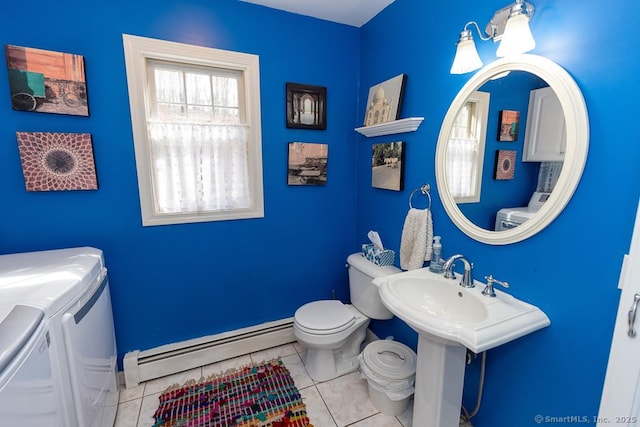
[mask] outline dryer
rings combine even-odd
[[[0,256],[0,301],[41,309],[49,323],[54,381],[60,392],[57,399],[65,427],[113,427],[118,402],[117,357],[109,284],[102,251],[96,248],[84,247],[5,255]]]
[[[514,228],[522,224],[534,216],[536,212],[540,209],[550,196],[550,193],[542,192],[534,192],[527,206],[523,207],[507,208],[503,208],[499,210],[496,216],[495,231],[501,231]]]

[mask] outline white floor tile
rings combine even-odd
[[[137,425],[142,401],[142,398],[138,398],[138,399],[126,401],[118,405],[117,415],[115,420],[114,427],[133,427]]]
[[[350,427],[404,427],[395,417],[386,415],[380,413],[370,417],[362,420],[350,425]]]
[[[286,344],[286,345],[275,347],[268,349],[256,352],[250,354],[251,358],[254,363],[259,363],[264,361],[268,361],[280,357],[280,358],[294,354],[298,354],[293,344]]]
[[[127,389],[122,383],[120,386],[119,401],[120,403],[142,398],[145,387],[144,383],[135,387]]]
[[[245,366],[251,365],[252,361],[249,355],[248,355],[238,357],[218,362],[213,364],[207,365],[202,367],[202,374],[204,378],[206,378],[212,375],[219,375],[224,373],[230,370],[236,370]]]
[[[295,383],[296,387],[300,390],[313,385],[314,381],[309,377],[304,366],[303,362],[298,354],[294,354],[292,355],[286,356],[281,359],[285,366],[289,371]]]
[[[137,427],[147,427],[151,426],[155,423],[155,419],[154,414],[157,409],[159,405],[159,397],[162,393],[157,393],[155,394],[147,395],[143,397],[141,406],[140,411]]]
[[[167,376],[151,380],[146,383],[144,393],[145,396],[161,392],[173,385],[182,385],[191,380],[199,381],[202,376],[202,369],[198,368],[194,369]]]
[[[361,378],[360,372],[355,372],[323,383],[317,384],[317,388],[339,427],[345,426],[380,412],[373,406],[368,398],[368,389],[366,380]]]
[[[310,423],[315,427],[337,427],[328,409],[318,391],[316,387],[312,386],[300,390],[301,395],[305,404]]]
[[[307,348],[302,344],[296,341],[296,342],[293,343],[294,347],[299,354],[306,352]]]

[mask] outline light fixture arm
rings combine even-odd
[[[492,39],[492,35],[483,36],[478,24],[474,21],[470,21],[465,24],[465,25],[462,32],[460,34],[459,40],[466,40],[473,39],[472,32],[467,28],[471,25],[475,26],[477,33],[481,40],[486,41]]]

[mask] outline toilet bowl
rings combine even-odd
[[[344,304],[337,300],[322,300],[305,304],[297,310],[294,319],[294,334],[297,340],[307,348],[305,360],[305,367],[310,377],[317,381],[326,381],[357,369],[358,365],[357,357],[360,351],[360,347],[365,338],[367,327],[370,320],[351,305]]]
[[[294,335],[298,341],[307,348],[304,364],[309,376],[316,381],[327,381],[358,369],[359,363],[357,356],[365,339],[370,319],[390,319],[394,315],[383,305],[379,295],[377,286],[371,282],[375,278],[402,272],[398,268],[391,266],[379,266],[372,263],[358,253],[348,256],[349,281],[351,304],[345,304],[338,300],[321,300],[308,303],[300,307],[294,315]]]

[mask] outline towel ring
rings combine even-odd
[[[419,191],[428,198],[428,205],[427,209],[431,209],[431,205],[432,201],[430,194],[430,185],[428,184],[423,184],[423,185],[419,187],[414,189],[411,193],[409,197],[409,206],[411,210],[413,208],[412,204],[412,200],[414,195],[417,191]]]

